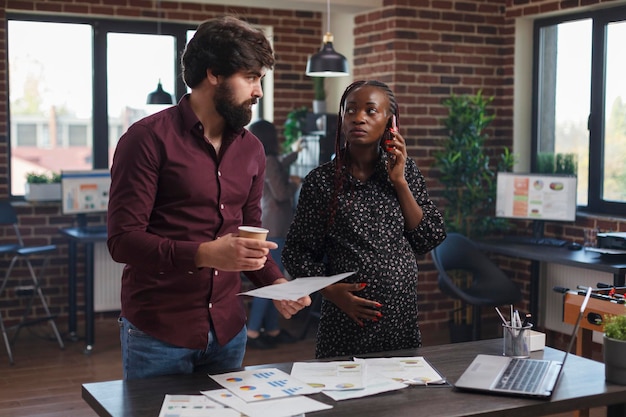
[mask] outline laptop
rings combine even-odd
[[[525,397],[549,399],[552,395],[568,355],[572,348],[591,293],[591,287],[589,287],[586,294],[573,330],[570,339],[566,352],[562,361],[525,358],[514,358],[503,356],[479,354],[456,382],[454,386],[460,390]]]

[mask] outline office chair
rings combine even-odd
[[[481,307],[487,306],[492,307],[519,302],[522,297],[519,287],[481,251],[478,248],[474,242],[459,233],[449,233],[446,239],[431,252],[436,267],[439,273],[438,282],[440,289],[446,294],[461,301],[462,308],[465,312],[468,305],[472,307],[472,340],[480,340]]]
[[[10,364],[14,364],[11,346],[16,340],[21,328],[44,321],[48,321],[62,350],[64,345],[41,288],[41,281],[37,276],[31,260],[32,256],[43,255],[43,260],[40,269],[40,277],[43,273],[49,262],[52,252],[56,250],[56,245],[30,246],[25,246],[19,230],[17,214],[9,201],[0,201],[0,225],[13,227],[15,235],[15,243],[0,243],[0,255],[8,255],[12,257],[0,286],[0,296],[4,293],[14,268],[18,261],[23,261],[26,265],[33,283],[26,286],[15,286],[15,295],[30,296],[19,323],[13,326],[5,327],[0,310],[0,325]],[[38,296],[45,312],[45,317],[27,320],[36,296]],[[12,341],[8,338],[7,330],[16,329]]]

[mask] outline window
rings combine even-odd
[[[535,172],[566,172],[571,168],[578,177],[578,204],[581,209],[598,214],[623,214],[626,210],[626,167],[623,162],[626,151],[626,79],[622,76],[626,65],[626,57],[623,53],[623,41],[626,37],[626,8],[616,8],[572,15],[555,17],[536,21],[534,30],[533,143],[532,167]]]
[[[182,24],[42,16],[8,13],[8,32],[10,152],[10,191],[13,196],[23,195],[26,172],[59,172],[63,169],[92,169],[109,168],[118,139],[134,121],[167,107],[146,104],[147,95],[155,90],[160,80],[164,90],[173,95],[174,101],[188,91],[180,75],[180,54],[188,40],[195,32],[196,24]],[[271,100],[273,83],[269,72],[265,80],[271,87],[264,90],[265,101]],[[272,106],[265,106],[264,118],[271,120]],[[46,33],[45,37],[33,37],[32,33]],[[264,28],[270,37],[272,28]],[[260,117],[255,113],[253,119]]]

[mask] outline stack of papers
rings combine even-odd
[[[324,394],[337,401],[362,397],[405,388],[410,385],[446,385],[447,381],[422,357],[396,357],[392,358],[381,358],[363,359],[355,358],[353,362],[295,362],[290,374],[312,386],[320,388]]]
[[[224,388],[222,389],[200,392],[204,395],[166,395],[159,417],[237,417],[244,415],[251,417],[289,417],[332,408],[332,406],[305,396],[321,392],[336,401],[362,397],[405,388],[412,385],[429,386],[449,386],[445,378],[422,357],[394,357],[390,358],[356,358],[352,361],[308,362],[294,362],[290,375],[276,368],[263,368],[233,372],[209,376]]]

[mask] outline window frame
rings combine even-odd
[[[92,115],[93,120],[91,133],[92,145],[93,169],[109,169],[109,129],[107,91],[107,33],[117,33],[158,34],[171,36],[175,38],[173,56],[177,58],[173,62],[175,78],[174,83],[175,87],[174,96],[177,102],[187,92],[187,88],[182,78],[180,63],[180,54],[187,42],[187,31],[197,29],[197,23],[178,23],[150,21],[118,20],[85,17],[57,16],[16,13],[7,13],[5,29],[9,37],[8,22],[12,20],[38,22],[83,24],[91,26],[93,31],[93,55],[92,59],[93,81],[92,98],[93,102]],[[7,134],[9,138],[8,143],[11,144],[11,121],[10,102],[7,97]],[[24,196],[13,195],[10,188],[11,162],[11,146],[8,145],[8,157],[9,193],[14,198],[19,198]]]
[[[602,199],[604,170],[603,156],[604,146],[605,94],[606,54],[606,26],[613,22],[626,21],[626,6],[615,7],[561,15],[538,19],[534,22],[533,33],[532,135],[531,154],[531,169],[536,170],[539,145],[539,127],[538,114],[540,93],[539,88],[539,75],[541,54],[540,45],[541,29],[570,21],[584,19],[592,19],[592,33],[590,103],[590,112],[588,118],[589,146],[588,198],[587,206],[578,206],[579,212],[609,215],[622,215],[626,210],[626,203],[615,202]]]

